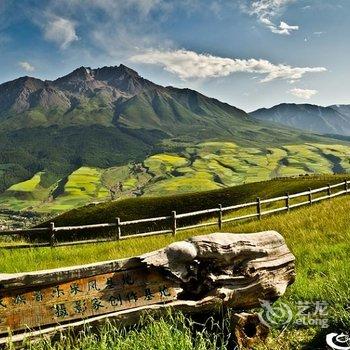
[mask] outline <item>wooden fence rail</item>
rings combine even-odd
[[[286,193],[286,195],[262,200],[258,198],[253,202],[246,203],[224,207],[220,204],[215,208],[208,209],[185,213],[178,214],[173,210],[170,216],[165,216],[126,221],[122,221],[118,217],[114,223],[107,223],[73,226],[63,226],[57,227],[52,221],[49,228],[35,228],[16,230],[8,230],[0,231],[0,236],[5,236],[16,235],[23,236],[34,233],[51,233],[50,241],[41,243],[29,243],[13,245],[5,245],[0,247],[2,249],[11,249],[41,247],[56,247],[73,245],[115,241],[138,237],[144,237],[163,234],[170,234],[175,235],[179,231],[215,225],[221,230],[224,223],[255,218],[261,219],[263,216],[285,211],[289,212],[292,209],[311,204],[345,194],[350,193],[349,184],[349,180],[315,189],[311,189],[299,193],[293,194]],[[116,232],[112,237],[80,240],[81,241],[58,242],[56,234],[60,232],[89,230],[97,228],[113,228]],[[122,228],[126,226],[145,223],[161,222],[164,221],[167,228],[162,230],[123,235]],[[204,215],[217,214],[216,221],[203,222],[196,224],[184,226],[178,226],[178,220],[180,219]],[[256,206],[256,212],[235,217],[223,219],[225,212]],[[277,202],[284,201],[284,206],[264,211],[262,209],[263,205]],[[307,196],[307,200],[297,203],[291,204],[291,199]],[[327,194],[320,197],[314,198],[313,194],[325,192],[326,190]],[[331,191],[342,186],[345,189],[335,192]]]

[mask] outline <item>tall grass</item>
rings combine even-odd
[[[179,313],[173,314],[170,313],[157,320],[149,317],[141,320],[139,324],[127,329],[108,322],[96,329],[90,327],[86,327],[78,333],[68,332],[59,335],[58,339],[54,341],[47,339],[43,339],[33,344],[27,343],[26,348],[32,350],[65,350],[69,349],[74,350],[145,350],[155,349],[164,350],[226,350],[229,342],[228,337],[222,332],[218,332],[217,330],[222,330],[221,326],[211,321],[207,328],[203,325],[197,325],[190,319]],[[215,328],[217,332],[209,332]]]
[[[347,308],[350,298],[350,227],[349,223],[350,201],[348,195],[292,211],[264,218],[260,221],[254,221],[238,224],[225,224],[223,232],[246,233],[268,230],[276,230],[284,236],[287,244],[295,255],[297,276],[296,281],[281,300],[294,308],[298,301],[324,301],[329,304],[328,315],[331,330],[350,329],[350,316]],[[27,250],[1,251],[0,268],[1,272],[12,272],[64,266],[125,257],[139,254],[160,248],[176,240],[182,240],[194,235],[205,234],[217,231],[217,227],[193,230],[180,232],[176,237],[168,236],[149,237],[111,243],[60,248],[47,248]],[[63,340],[55,345],[54,349],[63,349],[65,344],[72,349],[147,349],[161,349],[214,349],[218,346],[208,332],[192,334],[192,325],[178,319],[162,319],[125,333],[118,331],[103,330],[99,333],[94,333],[76,338],[69,344]],[[303,344],[309,344],[309,349],[317,349],[311,341],[320,333],[320,329],[310,327],[299,329],[292,328],[284,332],[283,336],[273,337],[260,349],[302,349]],[[33,349],[51,349],[51,347],[44,348],[33,347]],[[221,345],[223,350],[226,345]],[[137,338],[142,339],[141,343]]]

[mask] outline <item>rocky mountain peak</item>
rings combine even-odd
[[[81,66],[70,73],[66,75],[55,80],[54,83],[60,83],[75,80],[88,80],[93,79],[94,75],[94,71],[89,67],[87,67]]]
[[[122,64],[118,66],[107,66],[94,70],[95,78],[106,83],[111,86],[129,95],[135,95],[142,91],[145,87],[146,88],[156,87],[157,85],[141,77],[137,72],[130,68]]]

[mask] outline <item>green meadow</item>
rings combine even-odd
[[[45,177],[45,172],[39,172],[31,178],[23,182],[18,183],[13,185],[0,195],[0,207],[19,211],[24,209],[29,210],[37,207],[43,203],[47,202],[50,196],[56,185],[47,186],[42,182]]]
[[[92,200],[105,199],[109,199],[109,192],[101,183],[102,172],[100,169],[85,167],[81,167],[70,175],[69,175],[62,194],[57,197],[57,198],[47,206],[53,211],[63,211],[68,210],[74,207],[80,206]]]
[[[254,347],[259,350],[294,349],[318,349],[324,341],[325,334],[331,331],[339,332],[350,328],[350,314],[348,310],[348,304],[350,297],[350,273],[349,252],[350,228],[348,224],[348,214],[350,210],[350,201],[347,195],[280,214],[264,217],[261,221],[255,220],[238,223],[226,223],[223,228],[223,232],[248,233],[267,230],[276,230],[284,236],[287,244],[296,257],[296,267],[297,277],[295,282],[277,303],[287,303],[296,315],[298,302],[314,302],[321,301],[327,303],[327,321],[330,328],[324,329],[318,326],[298,326],[293,323],[282,330],[277,324],[273,329],[266,344]],[[151,349],[230,349],[228,341],[222,333],[223,329],[213,331],[208,325],[199,329],[192,321],[175,313],[158,320],[154,320],[137,325],[130,330],[121,329],[115,326],[107,325],[93,333],[88,330],[78,336],[67,336],[55,343],[43,342],[30,347],[34,349],[146,349],[145,344]],[[134,256],[161,248],[172,242],[185,239],[194,235],[209,233],[219,231],[216,227],[179,231],[175,237],[168,235],[155,236],[108,243],[57,248],[45,248],[9,250],[1,250],[0,268],[1,272],[15,272],[59,267]],[[292,187],[291,183],[280,180],[261,184],[270,194],[278,188]],[[241,203],[250,197],[242,186]],[[304,190],[307,183],[314,185],[316,180],[311,177],[303,182]],[[226,315],[219,323],[224,328],[228,320]],[[221,190],[208,193],[208,198],[219,194]],[[259,183],[249,185],[256,186],[256,192],[259,192]],[[340,177],[335,177],[334,182],[339,182]],[[294,178],[293,187],[298,180]],[[323,180],[330,182],[330,177]]]

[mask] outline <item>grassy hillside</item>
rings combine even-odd
[[[215,190],[163,197],[150,197],[130,198],[119,201],[115,201],[91,205],[75,209],[57,216],[54,220],[57,226],[87,224],[109,222],[113,222],[117,216],[124,220],[128,220],[167,215],[170,215],[171,211],[175,210],[179,213],[187,212],[216,207],[220,204],[226,206],[243,203],[256,200],[257,195],[262,199],[285,195],[286,191],[291,194],[303,191],[312,188],[312,189],[340,182],[346,178],[350,179],[350,175],[324,175],[320,176],[307,176],[292,178],[280,178],[272,180],[253,183]]]
[[[317,174],[346,173],[350,172],[350,146],[338,144],[333,145],[310,143],[302,145],[286,145],[282,147],[242,147],[232,142],[213,141],[194,144],[190,143],[182,144],[177,150],[174,144],[167,146],[175,151],[158,153],[145,158],[143,162],[126,164],[105,169],[84,166],[70,173],[68,177],[60,178],[53,176],[46,172],[39,172],[31,178],[10,187],[4,194],[0,195],[0,207],[12,210],[31,210],[43,213],[59,213],[88,203],[139,196],[166,196],[176,194],[220,189],[241,184],[303,174]]]
[[[281,301],[286,303],[296,312],[298,301],[323,301],[329,304],[327,317],[330,328],[323,330],[318,327],[289,326],[280,337],[280,331],[274,330],[266,345],[255,348],[268,350],[291,349],[323,349],[325,333],[350,329],[350,317],[347,307],[350,296],[350,267],[348,258],[350,233],[348,218],[350,203],[348,195],[310,206],[294,210],[287,214],[275,215],[261,220],[238,224],[225,224],[223,232],[252,232],[275,229],[284,236],[288,245],[295,255],[297,275],[296,281],[289,289]],[[221,334],[207,329],[197,334],[189,322],[178,316],[173,319],[165,319],[150,323],[143,328],[137,327],[130,332],[120,331],[108,327],[100,331],[101,339],[92,334],[80,334],[80,340],[74,339],[74,346],[69,337],[62,339],[55,349],[69,348],[74,349],[146,349],[143,344],[147,344],[147,349],[219,349],[218,340]],[[27,250],[1,251],[0,270],[4,272],[13,272],[48,268],[120,258],[139,254],[162,247],[176,240],[181,240],[194,235],[214,232],[217,228],[205,228],[180,232],[175,238],[170,235],[135,239],[105,244],[58,248],[52,249],[48,248]],[[33,349],[51,349],[51,346],[37,345]],[[220,349],[228,349],[225,344]],[[163,339],[156,343],[156,338]]]
[[[130,161],[141,161],[159,148],[155,146],[166,135],[162,132],[153,130],[135,129],[128,129],[121,127],[109,127],[102,125],[77,126],[76,125],[64,127],[51,126],[46,128],[36,127],[6,132],[0,131],[0,143],[1,147],[0,160],[0,193],[16,183],[24,181],[34,176],[36,172],[44,171],[53,176],[64,178],[72,172],[82,166],[105,168],[126,164]]]
[[[144,163],[156,178],[145,187],[144,192],[148,195],[167,195],[179,192],[199,191],[207,189],[213,189],[271,179],[276,177],[308,174],[347,173],[350,169],[350,147],[342,145],[309,144],[299,145],[288,145],[281,147],[270,147],[266,148],[252,147],[240,147],[236,144],[231,142],[204,142],[188,148],[179,155],[159,154],[148,158]]]

